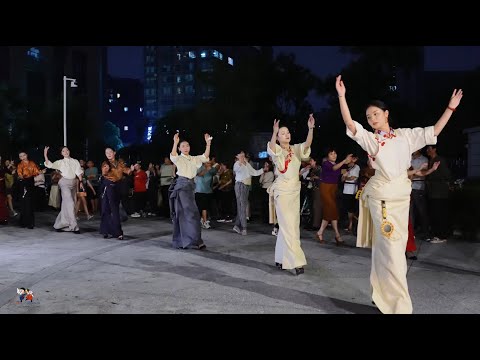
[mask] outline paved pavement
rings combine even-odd
[[[369,292],[370,250],[353,247],[355,240],[350,234],[343,237],[350,247],[336,248],[332,230],[325,231],[326,245],[319,244],[314,237],[314,232],[302,231],[302,244],[308,264],[303,275],[295,276],[293,272],[277,270],[274,265],[275,237],[270,234],[270,227],[254,223],[249,224],[248,236],[241,236],[232,231],[233,224],[213,224],[214,228],[202,231],[207,250],[176,250],[171,247],[171,223],[161,218],[130,219],[123,225],[125,240],[105,239],[98,233],[99,223],[98,216],[91,221],[80,220],[82,234],[56,233],[52,227],[56,212],[36,213],[37,227],[33,230],[10,226],[0,227],[0,314],[36,313],[47,314],[80,313],[98,314],[109,313],[239,313],[340,314],[348,313],[365,314],[378,314],[378,310],[372,305]],[[467,314],[480,313],[480,242],[450,239],[446,244],[434,244],[418,241],[419,252],[417,261],[409,261],[408,281],[415,314]],[[18,303],[16,289],[21,287],[30,288],[34,293],[34,302]]]

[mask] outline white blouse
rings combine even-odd
[[[83,174],[83,171],[80,165],[78,160],[71,158],[62,158],[64,159],[58,160],[53,163],[49,161],[44,163],[47,168],[55,169],[60,171],[62,176],[63,177],[71,180]]]
[[[434,126],[422,128],[403,128],[394,130],[395,137],[389,138],[385,138],[368,131],[358,122],[354,121],[356,129],[355,135],[347,128],[346,134],[354,140],[370,155],[372,167],[384,177],[390,181],[398,177],[405,175],[411,164],[411,154],[427,145],[432,145],[437,143],[437,136],[434,135]]]
[[[267,144],[267,152],[271,157],[277,171],[278,169],[278,174],[277,178],[288,181],[299,182],[299,171],[302,159],[306,159],[310,156],[311,150],[310,146],[306,152],[304,143],[292,145],[293,155],[288,167],[287,171],[285,171],[285,161],[289,151],[283,149],[277,144],[275,144],[275,152],[272,151],[268,142]]]
[[[195,178],[197,171],[202,165],[202,164],[210,160],[203,154],[198,156],[184,155],[183,153],[174,157],[171,153],[170,158],[172,162],[176,165],[177,169],[176,175],[180,176],[185,177],[189,179]]]

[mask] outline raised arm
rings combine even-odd
[[[208,159],[210,154],[211,142],[213,138],[207,133],[203,135],[206,143],[206,148],[204,154],[204,156]]]
[[[341,74],[336,79],[336,88],[339,100],[339,103],[342,117],[344,122],[347,127],[352,133],[354,136],[356,133],[356,128],[350,113],[346,99],[345,95],[346,91],[345,85],[341,79]]]
[[[463,93],[462,89],[454,89],[448,105],[444,112],[434,126],[434,135],[437,136],[439,135],[448,122],[451,116],[456,109],[460,103]]]
[[[307,137],[304,144],[304,151],[307,151],[310,147],[312,143],[313,137],[313,131],[315,127],[315,120],[313,116],[313,114],[310,114],[307,124],[309,129]]]
[[[350,163],[352,158],[353,154],[349,154],[344,160],[334,165],[332,169],[335,171],[341,168],[342,166]]]
[[[173,138],[174,142],[173,143],[172,152],[171,150],[171,155],[175,157],[178,156],[177,149],[179,141],[179,135],[180,134],[176,133]]]
[[[45,160],[44,165],[48,168],[53,168],[53,164],[51,162],[48,158],[48,152],[49,148],[47,145],[44,149],[44,158]]]
[[[279,128],[279,121],[281,120],[276,120],[275,118],[273,126],[273,130],[272,137],[269,143],[269,146],[272,152],[275,153],[276,151],[276,139],[278,134]]]

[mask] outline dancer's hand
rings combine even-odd
[[[279,124],[280,120],[276,120],[275,118],[273,126],[273,131],[275,134],[278,133],[279,129]]]
[[[205,141],[207,145],[210,145],[212,140],[212,137],[207,133],[205,133],[204,136]]]
[[[45,146],[44,151],[44,156],[47,156],[49,148],[48,146]]]
[[[344,97],[346,93],[346,89],[344,84],[342,80],[341,79],[341,75],[340,75],[336,77],[336,87],[337,93],[339,97]]]
[[[344,161],[345,161],[345,164],[349,164],[352,160],[353,154],[348,154]]]
[[[432,165],[433,172],[434,170],[435,172],[438,168],[440,164],[440,161],[436,162]]]
[[[313,116],[313,114],[310,114],[307,124],[308,124],[309,129],[313,129],[315,126],[315,120]]]
[[[455,109],[457,108],[460,103],[462,96],[463,98],[463,93],[462,89],[459,89],[457,92],[457,89],[454,89],[451,98],[449,102],[448,107]]]
[[[179,142],[179,134],[178,132],[176,133],[175,134],[173,138],[175,144],[178,144]]]

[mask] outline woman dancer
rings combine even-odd
[[[411,163],[411,154],[429,144],[435,144],[439,135],[458,106],[463,95],[462,90],[454,90],[447,107],[435,125],[424,128],[414,128],[392,129],[389,124],[389,111],[383,102],[377,101],[371,102],[365,110],[368,123],[374,132],[369,132],[360,124],[352,119],[345,96],[346,89],[340,75],[336,79],[336,89],[338,94],[341,113],[347,129],[347,135],[358,143],[369,155],[375,174],[368,182],[362,192],[360,200],[360,211],[357,241],[358,247],[372,247],[372,264],[370,280],[372,287],[372,299],[381,312],[389,314],[412,313],[413,309],[406,278],[407,268],[405,253],[408,236],[408,223],[411,182],[408,178],[407,171]]]
[[[123,161],[114,159],[116,152],[110,147],[106,147],[105,152],[107,160],[102,163],[102,187],[101,218],[100,231],[106,239],[110,236],[115,237],[119,240],[123,240],[124,238],[121,226],[119,210],[120,204],[120,195],[118,185],[124,174],[129,175],[133,170],[133,166],[129,169]]]
[[[44,148],[45,167],[60,171],[62,176],[58,182],[58,186],[61,194],[61,210],[57,217],[53,226],[55,230],[59,232],[64,231],[77,233],[80,233],[75,214],[75,208],[77,188],[77,176],[80,181],[81,187],[83,189],[82,179],[83,171],[78,160],[71,158],[69,149],[65,146],[61,148],[61,154],[64,158],[53,163],[48,159],[48,152],[49,148],[48,146]]]
[[[169,189],[169,198],[171,215],[174,227],[172,244],[174,248],[185,249],[192,247],[201,250],[206,249],[206,246],[201,238],[201,231],[200,214],[195,201],[195,186],[194,179],[198,170],[205,162],[209,161],[210,149],[212,137],[208,134],[204,135],[206,146],[205,152],[201,155],[197,156],[190,156],[190,144],[185,140],[180,142],[178,132],[173,137],[174,142],[170,156],[171,161],[176,165],[178,178],[174,179]],[[177,152],[177,146],[180,152],[179,156]]]
[[[299,178],[299,171],[302,159],[308,158],[311,151],[310,147],[313,139],[313,132],[315,125],[315,120],[312,113],[308,120],[308,135],[304,143],[292,145],[290,145],[291,136],[287,127],[283,127],[279,128],[279,120],[274,120],[272,137],[270,141],[267,145],[267,151],[278,170],[278,176],[268,190],[273,195],[275,204],[276,215],[278,219],[279,229],[275,250],[275,258],[276,266],[281,269],[295,269],[297,275],[304,273],[304,267],[307,263],[300,242],[300,194],[301,184]]]

